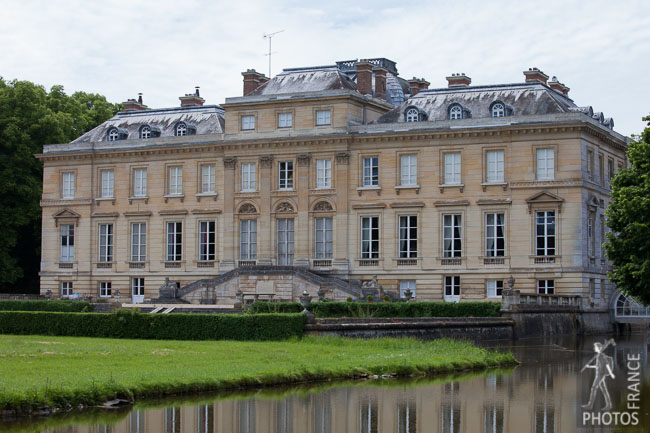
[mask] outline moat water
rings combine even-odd
[[[245,392],[143,402],[129,409],[99,410],[0,424],[0,431],[66,433],[371,433],[489,433],[650,432],[650,396],[649,335],[615,337],[616,346],[607,348],[606,353],[613,358],[613,379],[609,376],[605,382],[614,404],[609,416],[601,416],[600,426],[582,427],[583,404],[587,403],[594,376],[594,369],[581,370],[594,356],[593,343],[610,337],[563,338],[510,342],[494,341],[481,343],[485,347],[512,351],[521,364],[511,370],[491,370],[416,380],[370,380],[331,384],[315,384],[293,388],[256,390]],[[605,403],[599,390],[595,407],[596,412]],[[619,426],[602,426],[614,422],[614,411],[619,413]],[[638,426],[621,426],[622,421],[632,422],[638,418]]]

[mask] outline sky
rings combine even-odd
[[[615,120],[615,130],[627,136],[640,133],[646,124],[640,119],[650,113],[650,1],[620,0],[540,1],[382,1],[258,1],[186,0],[182,1],[92,0],[1,0],[0,5],[0,77],[32,81],[47,87],[61,83],[69,94],[75,91],[104,94],[110,102],[121,102],[142,92],[145,104],[152,108],[179,106],[178,97],[199,88],[208,105],[224,103],[226,97],[242,96],[242,71],[253,68],[268,75],[268,41],[262,35],[282,31],[272,38],[272,75],[284,68],[332,64],[338,60],[383,57],[396,61],[400,76],[426,78],[433,88],[448,86],[445,77],[461,71],[472,78],[472,85],[523,82],[523,71],[535,66],[571,88],[569,95],[578,106],[590,106]]]

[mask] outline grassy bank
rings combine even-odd
[[[98,404],[116,397],[135,399],[248,386],[262,386],[295,383],[312,380],[328,380],[358,377],[368,374],[427,375],[458,370],[513,365],[515,361],[512,355],[486,351],[466,342],[447,340],[422,342],[411,339],[388,339],[362,340],[338,338],[310,338],[278,342],[195,341],[141,340],[1,335],[0,341],[0,410],[27,412],[35,409]]]

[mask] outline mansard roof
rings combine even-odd
[[[304,68],[298,68],[286,69],[282,72],[252,92],[250,96],[274,95],[281,94],[293,93],[316,92],[328,90],[357,90],[356,83],[340,72],[336,66],[320,66],[322,67]]]

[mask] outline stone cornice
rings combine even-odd
[[[583,182],[581,178],[571,178],[567,179],[556,180],[542,181],[527,181],[511,182],[509,186],[512,189],[516,189],[553,188],[557,187],[578,186],[583,186]]]
[[[46,199],[40,201],[40,207],[61,206],[69,206],[88,205],[92,205],[92,199],[74,199],[70,200],[56,199]]]
[[[386,203],[369,203],[365,204],[354,204],[350,207],[354,210],[376,209],[383,209],[387,207]]]

